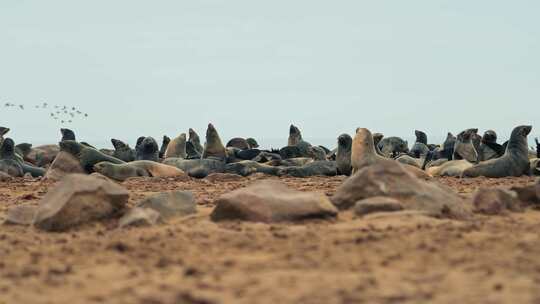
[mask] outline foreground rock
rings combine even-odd
[[[69,174],[84,174],[86,173],[84,169],[81,165],[78,159],[74,156],[64,151],[60,151],[45,174],[45,178],[57,181]]]
[[[196,203],[192,193],[188,191],[173,191],[171,192],[164,192],[149,196],[137,204],[137,207],[153,209],[159,213],[162,218],[167,219],[175,217],[184,216],[196,213]]]
[[[402,165],[398,165],[385,162],[380,162],[362,169],[345,181],[337,190],[335,194],[331,199],[335,206],[341,209],[347,209],[352,207],[358,201],[368,198],[379,196],[394,198],[402,203],[404,209],[411,210],[425,211],[433,216],[449,218],[464,219],[472,215],[472,210],[471,205],[466,202],[450,189],[438,184],[420,179],[407,172]]]
[[[129,210],[119,221],[119,228],[123,228],[129,226],[151,226],[156,224],[160,219],[160,213],[152,209],[148,208],[140,208],[136,207]]]
[[[540,204],[540,179],[538,179],[534,185],[531,185],[523,187],[515,187],[510,190],[514,191],[516,193],[519,199],[525,206],[530,205],[536,205]]]
[[[500,214],[506,211],[521,211],[522,209],[521,203],[518,199],[516,193],[502,189],[495,189],[481,188],[476,191],[473,197],[473,203],[475,212],[491,215],[495,215]]]
[[[8,210],[4,224],[17,225],[31,225],[37,210],[37,206],[29,205],[19,205]]]
[[[389,212],[400,211],[404,209],[403,204],[399,201],[393,198],[387,197],[372,197],[356,202],[354,209],[356,215],[361,216],[377,212]]]
[[[115,183],[91,176],[76,174],[72,174],[66,176],[45,195],[41,200],[37,211],[33,220],[33,225],[38,228],[51,231],[63,231],[77,225],[114,216],[126,205],[129,195],[128,191]]]
[[[291,221],[316,218],[324,218],[335,217],[338,211],[324,194],[303,192],[290,189],[282,183],[277,181],[261,181],[245,188],[239,189],[220,197],[216,202],[216,206],[211,215],[212,221],[233,220],[239,220],[270,223],[269,222]]]

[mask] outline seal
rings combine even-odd
[[[476,149],[473,143],[473,137],[479,130],[475,128],[470,128],[472,129],[467,129],[458,134],[455,144],[454,148],[453,157],[451,157],[455,160],[460,160],[464,159],[472,163],[478,163],[478,154]]]
[[[383,156],[384,156],[380,149],[379,150],[379,145],[380,141],[384,138],[384,135],[381,133],[373,133],[373,137],[375,149],[377,154]]]
[[[145,137],[136,147],[136,160],[148,160],[157,162],[159,159],[159,148],[157,143],[155,139],[151,137]]]
[[[224,173],[230,173],[237,174],[243,176],[247,176],[256,173],[261,173],[269,175],[278,176],[283,175],[283,167],[272,166],[264,164],[249,160],[245,160],[237,162],[226,164],[224,168]]]
[[[21,157],[15,154],[15,145],[14,141],[10,138],[6,138],[3,142],[0,148],[0,171],[4,172],[11,176],[17,177],[24,176],[24,174],[29,173],[34,177],[44,176],[46,171],[42,168],[36,167],[23,161]]]
[[[403,153],[409,152],[408,146],[408,142],[398,137],[385,137],[379,142],[378,146],[383,156],[388,158],[392,158]],[[372,136],[369,137],[372,138]]]
[[[74,131],[71,130],[66,128],[62,128],[60,129],[62,136],[61,141],[67,140],[71,140],[75,141],[76,139]]]
[[[189,137],[188,141],[192,143],[195,148],[198,152],[198,153],[202,155],[204,149],[203,148],[200,142],[200,138],[198,134],[193,130],[195,129],[190,128],[188,134],[189,132]]]
[[[530,175],[533,176],[540,176],[540,158],[530,159]]]
[[[61,151],[66,152],[74,156],[79,160],[80,164],[85,171],[90,174],[94,172],[94,165],[100,162],[104,161],[108,161],[115,164],[122,164],[126,162],[107,155],[95,149],[81,144],[75,141],[71,140],[66,140],[59,143]]]
[[[419,130],[415,130],[416,141],[410,151],[409,155],[415,158],[419,158],[426,155],[430,150],[427,144],[427,136],[424,132]]]
[[[101,162],[93,166],[95,171],[115,180],[123,181],[131,177],[169,177],[186,176],[186,174],[181,170],[175,167],[151,161],[141,160],[123,164],[116,164],[109,162]]]
[[[238,137],[234,138],[233,138],[227,142],[226,146],[227,148],[232,147],[242,150],[245,150],[250,149],[250,146],[246,139]]]
[[[165,152],[171,140],[168,136],[164,135],[162,140],[162,144],[159,153],[159,158],[163,159],[165,154]]]
[[[460,177],[466,169],[471,168],[473,164],[466,160],[454,160],[448,161],[444,160],[446,161],[438,166],[432,166],[426,169],[427,173],[433,176],[441,176]]]
[[[301,131],[297,127],[292,124],[291,124],[289,129],[288,146],[295,146],[304,139],[302,139]]]
[[[111,142],[115,150],[114,151],[112,155],[112,156],[125,162],[130,162],[135,160],[135,150],[131,149],[128,144],[120,140],[112,138]]]
[[[186,143],[186,159],[200,159],[202,155],[201,154],[195,147],[192,142],[188,141]]]
[[[24,156],[24,160],[39,167],[45,167],[51,164],[57,156],[60,151],[60,147],[57,145],[43,145],[41,146],[33,147],[28,154]]]
[[[540,143],[538,139],[539,138],[535,138],[536,148],[536,152],[537,158],[540,158]]]
[[[314,161],[306,164],[300,167],[285,167],[284,170],[285,174],[295,177],[325,176],[336,176],[338,172],[337,165],[335,161],[329,161],[324,160],[320,161]]]
[[[504,149],[501,144],[497,144],[497,135],[495,131],[491,130],[485,131],[480,143],[479,147],[478,152],[479,161],[484,161],[500,157],[505,153]]]
[[[173,157],[180,158],[186,158],[187,154],[186,153],[186,135],[185,133],[181,133],[181,134],[172,140],[168,145],[164,155],[164,158],[169,158]]]
[[[376,152],[372,134],[367,128],[358,128],[352,144],[351,153],[351,158],[352,174],[354,174],[363,168],[379,162],[390,162],[398,166],[402,165],[395,160],[386,158],[377,154]],[[403,168],[408,172],[419,178],[427,178],[429,177],[423,170],[409,165],[403,165]]]
[[[206,141],[203,153],[202,158],[215,158],[223,161],[227,159],[227,151],[223,145],[218,133],[214,126],[210,123],[208,126],[206,133]]]
[[[484,176],[494,178],[512,176],[521,176],[529,173],[530,165],[528,154],[528,146],[527,137],[530,133],[532,129],[532,126],[526,125],[522,125],[513,129],[505,154],[499,158],[493,159],[483,162],[465,170],[462,175],[465,177],[471,177]]]
[[[350,176],[352,171],[351,160],[352,137],[347,134],[342,134],[337,138],[338,145],[336,153],[336,162],[338,174]]]
[[[173,166],[187,173],[189,176],[197,178],[203,178],[212,173],[223,173],[225,166],[225,161],[218,159],[213,158],[201,159],[197,159],[187,160],[179,158],[168,158],[163,161],[163,164]]]
[[[1,145],[4,139],[4,135],[6,135],[10,130],[9,128],[5,127],[0,127],[0,145]]]
[[[246,140],[250,148],[251,149],[255,149],[259,148],[259,145],[257,141],[253,138],[247,138]]]

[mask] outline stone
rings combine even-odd
[[[216,200],[216,206],[211,215],[212,221],[235,220],[239,220],[270,223],[271,222],[292,221],[317,218],[332,218],[337,216],[338,211],[324,194],[320,193],[306,192],[302,192],[290,189],[284,184],[278,181],[268,180],[257,182],[245,188],[235,190],[222,196]]]
[[[537,184],[521,187],[514,187],[510,189],[516,193],[518,198],[522,203],[524,205],[536,205],[540,204],[540,179],[538,179],[536,183]]]
[[[369,198],[359,201],[355,204],[354,210],[356,215],[361,216],[377,212],[389,212],[400,211],[404,209],[402,203],[394,198],[378,196],[379,197],[373,197]]]
[[[6,216],[6,220],[5,220],[4,224],[19,225],[31,225],[37,210],[37,206],[31,205],[20,205],[15,207],[8,209]]]
[[[144,199],[137,204],[137,207],[144,208],[149,208],[158,212],[162,218],[166,219],[193,214],[197,212],[196,207],[196,203],[192,193],[188,191],[172,191],[170,192],[164,192],[152,195]]]
[[[0,181],[4,182],[12,180],[12,177],[8,174],[2,171],[0,171]]]
[[[479,188],[473,196],[473,203],[475,212],[485,214],[491,215],[495,215],[500,214],[506,211],[522,211],[522,207],[517,195],[515,192],[497,188],[493,189],[483,188]]]
[[[142,208],[136,207],[131,209],[122,216],[119,221],[119,228],[123,228],[129,226],[153,226],[159,221],[160,217],[160,213],[152,209],[148,208]]]
[[[379,196],[390,197],[395,199],[401,202],[405,210],[411,210],[424,211],[436,217],[452,218],[457,219],[466,219],[472,216],[472,205],[462,199],[459,195],[449,188],[434,182],[424,180],[418,178],[404,169],[402,165],[388,162],[379,162],[363,168],[340,185],[331,199],[334,205],[340,209],[347,209],[353,207],[356,202],[367,198]]]
[[[86,172],[82,167],[78,159],[72,155],[64,151],[60,151],[48,169],[45,175],[45,179],[49,179],[57,181],[61,179],[68,174],[85,174]]]
[[[219,182],[238,181],[242,180],[245,178],[242,176],[237,174],[227,173],[212,173],[208,175],[205,179],[212,183]]]
[[[50,231],[63,231],[78,225],[98,220],[117,216],[124,208],[129,198],[129,193],[127,190],[115,183],[97,178],[93,176],[78,174],[70,174],[63,178],[59,183],[52,187],[40,201],[38,209],[33,220],[33,225],[38,228]]]

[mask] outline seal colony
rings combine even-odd
[[[196,131],[191,128],[175,137],[163,136],[161,148],[152,136],[139,136],[133,149],[121,139],[111,138],[113,149],[99,149],[83,141],[78,141],[74,130],[62,128],[60,132],[62,136],[59,143],[35,147],[28,143],[15,144],[13,140],[5,135],[11,130],[6,127],[0,127],[0,171],[15,178],[29,174],[34,177],[59,178],[68,173],[99,173],[112,179],[122,181],[132,177],[167,177],[187,175],[196,178],[203,178],[213,173],[226,173],[246,176],[257,173],[278,176],[290,175],[295,177],[353,175],[363,168],[382,163],[403,167],[410,174],[423,178],[435,176],[472,177],[484,176],[494,178],[527,175],[539,175],[540,142],[535,138],[536,146],[529,148],[527,138],[533,126],[525,125],[515,127],[508,141],[502,144],[497,143],[498,137],[495,131],[487,130],[480,136],[477,128],[468,128],[454,135],[449,131],[444,142],[439,144],[430,143],[425,131],[415,130],[416,140],[409,149],[408,142],[399,137],[375,133],[365,128],[358,128],[353,135],[343,133],[337,137],[335,149],[314,145],[304,139],[298,126],[290,124],[287,145],[279,149],[261,149],[255,138],[233,137],[224,144],[216,127],[210,123],[207,128],[204,145]]]

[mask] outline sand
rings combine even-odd
[[[523,303],[540,302],[540,212],[533,210],[490,217],[477,215],[470,221],[439,220],[415,214],[377,214],[357,219],[350,211],[342,212],[336,220],[318,220],[295,223],[269,224],[238,222],[212,223],[208,216],[213,207],[213,202],[219,195],[268,177],[258,175],[236,181],[210,183],[205,180],[177,181],[173,179],[137,179],[122,183],[131,191],[130,205],[152,193],[169,190],[190,190],[194,192],[198,205],[198,214],[153,227],[116,228],[117,220],[88,224],[64,233],[50,233],[20,226],[0,226],[0,303],[324,303]],[[0,190],[0,221],[4,218],[8,208],[23,203],[36,204],[52,183],[19,179],[4,183]],[[500,179],[465,179],[442,178],[437,179],[467,197],[479,186],[502,187],[531,184],[535,179],[523,177]],[[321,191],[331,195],[344,178],[315,177],[306,179],[280,178],[290,186],[303,191]]]

